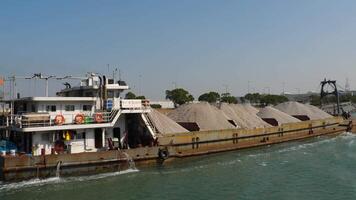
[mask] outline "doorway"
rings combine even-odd
[[[94,130],[95,136],[95,148],[101,148],[103,147],[103,143],[102,130],[103,129],[97,128]]]

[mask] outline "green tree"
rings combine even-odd
[[[135,100],[136,99],[146,99],[146,97],[144,96],[136,96]]]
[[[132,92],[128,92],[125,96],[125,99],[136,99],[136,95]]]
[[[284,96],[280,95],[262,95],[261,97],[260,104],[263,105],[267,106],[268,105],[276,105],[280,103],[282,103],[288,101],[288,98]]]
[[[280,95],[262,94],[262,95],[258,93],[247,93],[244,98],[248,100],[252,103],[254,103],[259,104],[263,106],[270,105],[274,105],[288,101],[288,98],[282,95]]]
[[[158,109],[158,108],[162,108],[163,107],[159,104],[151,104],[150,106],[153,108]]]
[[[205,93],[199,96],[198,100],[201,101],[205,101],[210,103],[214,103],[218,101],[220,99],[220,95],[216,92],[207,92],[209,93]]]
[[[262,96],[258,93],[249,93],[245,95],[245,99],[252,103],[260,103]]]
[[[221,102],[223,102],[237,104],[238,102],[236,97],[230,95],[232,94],[229,93],[225,93],[221,94]]]
[[[310,98],[310,104],[316,106],[320,106],[320,95],[311,95]]]
[[[194,98],[189,92],[182,88],[176,88],[178,89],[170,90],[166,90],[166,99],[168,99],[174,102],[175,105],[181,105],[183,104],[194,100]]]

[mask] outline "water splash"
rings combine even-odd
[[[54,184],[72,182],[79,182],[95,180],[122,175],[130,173],[140,172],[136,169],[129,169],[123,171],[117,172],[105,173],[87,176],[69,177],[64,178],[54,177],[43,179],[39,179],[39,178],[13,183],[4,183],[0,182],[0,192],[7,191],[11,191],[24,188],[40,186],[50,184]]]
[[[13,183],[6,183],[0,184],[0,192],[3,191],[7,191],[23,188],[34,186],[39,186],[52,183],[57,183],[61,181],[58,177],[51,177],[53,178],[41,179],[37,178],[29,180]]]
[[[129,167],[129,169],[133,169],[136,170],[136,166],[134,161],[132,157],[128,154],[126,152],[122,152],[125,156],[127,160]]]
[[[60,178],[60,173],[62,161],[60,161],[57,163],[56,172],[56,177],[59,178]]]

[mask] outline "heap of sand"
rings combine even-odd
[[[233,129],[237,128],[228,121],[229,120],[226,116],[222,111],[206,102],[201,102],[199,103],[190,103],[179,106],[178,108],[168,114],[168,117],[179,123],[185,123],[189,122],[192,123],[196,123],[199,127],[201,131],[216,130]]]
[[[256,110],[258,111],[257,109],[248,104],[249,105],[237,104],[231,104],[223,103],[220,105],[220,109],[231,119],[239,126],[242,128],[252,129],[253,128],[271,127],[271,126],[256,115]]]
[[[324,111],[320,109],[319,108],[309,104],[304,104],[308,107],[315,113],[322,118],[329,118],[333,116]]]
[[[332,116],[321,110],[315,107],[310,106],[299,103],[298,102],[290,101],[291,102],[287,102],[279,104],[276,106],[274,107],[277,109],[292,116],[306,116],[311,120],[325,119],[326,118],[332,117]]]
[[[241,104],[245,110],[251,113],[257,114],[259,111],[257,108],[248,103],[246,104]]]
[[[300,122],[300,120],[291,116],[272,107],[268,106],[269,107],[262,108],[256,115],[263,119],[275,119],[278,123],[278,125],[281,125],[287,123],[291,123]]]
[[[157,130],[158,132],[162,134],[177,133],[190,132],[184,128],[171,119],[165,115],[154,109],[150,109],[152,110],[148,113],[148,116],[150,119],[153,125]]]

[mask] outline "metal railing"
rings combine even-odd
[[[91,114],[92,113],[80,113],[84,115],[84,119],[83,123],[77,123],[75,119],[76,117],[79,113],[76,114],[60,114],[64,117],[65,121],[65,122],[61,124],[56,124],[54,119],[56,115],[52,115],[48,114],[49,115],[41,114],[40,116],[36,116],[36,114],[32,115],[36,117],[26,117],[26,113],[25,113],[18,115],[14,115],[8,116],[8,125],[14,126],[19,128],[38,127],[58,126],[69,125],[87,124],[106,123],[112,122],[117,114],[118,114],[119,110],[115,109],[114,109],[109,112],[95,112]],[[101,114],[102,116],[102,121],[98,122],[94,119],[96,114]]]
[[[6,127],[12,126],[20,128],[35,127],[61,126],[66,125],[73,125],[80,124],[75,121],[75,117],[80,113],[71,114],[61,114],[65,119],[64,123],[60,124],[55,124],[55,118],[57,114],[37,113],[28,113],[24,112],[24,113],[10,115],[6,117]],[[84,124],[108,123],[113,121],[120,110],[145,110],[150,108],[149,101],[147,100],[120,100],[119,103],[120,105],[118,109],[113,109],[109,112],[110,111],[97,111],[93,113],[89,112],[83,112],[79,114],[85,115]],[[98,123],[95,119],[95,115],[99,113],[102,114],[102,121]]]

